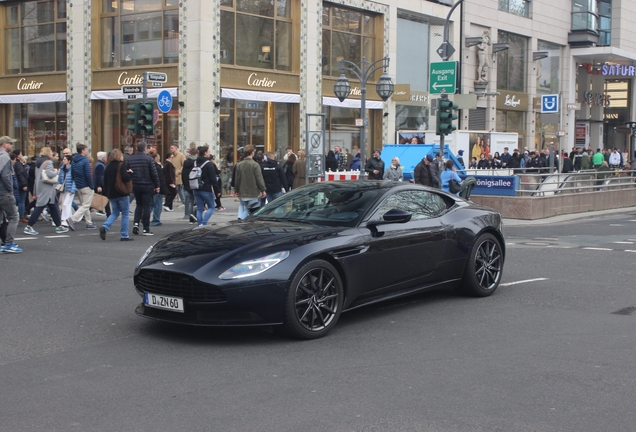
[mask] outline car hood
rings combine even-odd
[[[324,227],[301,223],[261,221],[249,220],[220,223],[178,232],[165,237],[155,244],[150,253],[143,262],[142,267],[159,264],[165,269],[171,267],[179,271],[192,271],[220,257],[224,260],[229,259],[258,256],[276,252],[282,249],[291,250],[302,245],[335,236],[345,228]]]

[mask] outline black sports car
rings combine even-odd
[[[456,287],[473,296],[489,296],[496,290],[502,277],[505,249],[501,215],[492,209],[481,207],[443,191],[409,183],[370,181],[344,181],[311,184],[287,193],[262,208],[245,220],[214,224],[178,232],[164,238],[149,248],[139,262],[134,275],[135,288],[144,300],[135,310],[138,315],[159,320],[185,324],[217,326],[280,325],[293,336],[309,339],[323,336],[333,328],[342,312],[368,304],[429,289]]]

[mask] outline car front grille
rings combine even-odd
[[[226,301],[225,293],[217,287],[213,285],[204,283],[190,276],[179,273],[157,270],[142,269],[139,273],[136,279],[137,288],[141,291],[171,296],[180,297],[190,301],[209,302],[219,303]]]

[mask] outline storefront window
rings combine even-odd
[[[59,153],[67,144],[67,121],[66,102],[51,102],[49,103],[13,104],[8,106],[9,121],[7,135],[14,137],[18,140],[17,148],[21,150],[27,157],[38,155],[41,149],[46,146]]]
[[[372,62],[376,60],[375,20],[377,15],[363,11],[350,9],[323,2],[323,16],[322,71],[325,76],[340,76],[341,72],[337,62],[342,59],[350,61],[357,64],[361,62],[363,55],[367,61]],[[348,76],[354,78],[353,74],[347,72]]]
[[[285,153],[287,147],[292,147],[292,132],[293,104],[257,101],[236,100],[223,98],[221,102],[220,113],[220,156],[222,161],[231,164],[242,159],[244,147],[249,144],[254,145],[257,152],[274,152],[278,161]]]
[[[5,12],[4,48],[5,52],[5,73],[10,74],[45,72],[66,70],[66,1],[58,0],[40,0],[36,1],[28,1],[6,7]]]
[[[323,106],[323,113],[326,114],[326,134],[325,145],[327,150],[339,146],[344,149],[353,154],[353,147],[360,149],[360,127],[355,127],[355,119],[360,118],[361,110],[357,108],[346,108],[327,106]],[[367,156],[373,148],[373,142],[372,135],[374,128],[373,117],[370,110],[367,110],[366,117],[368,119],[367,136]]]
[[[503,31],[498,31],[498,43],[509,43],[509,49],[497,53],[497,89],[525,92],[526,59],[527,47],[527,38]]]
[[[245,0],[237,0],[235,4],[231,1],[222,1],[221,22],[221,63],[224,64],[276,70],[290,71],[292,67],[291,63],[293,34],[292,25],[291,0],[273,0],[268,2]]]
[[[496,119],[496,130],[499,132],[515,132],[519,134],[519,148],[523,148],[523,136],[525,133],[525,112],[519,111],[497,110]]]
[[[100,24],[102,44],[101,67],[115,67],[178,63],[178,6],[175,1],[165,0],[116,0],[103,2]]]

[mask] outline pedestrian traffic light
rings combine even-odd
[[[437,116],[437,135],[448,135],[457,129],[453,124],[453,120],[457,120],[458,116],[454,111],[458,109],[458,105],[449,100],[447,94],[442,94],[438,101]]]
[[[141,131],[139,122],[141,106],[141,103],[138,102],[127,106],[128,112],[127,118],[129,122],[127,126],[128,130],[130,130],[136,135],[140,135]]]
[[[153,116],[153,110],[154,108],[152,103],[142,103],[140,109],[140,118],[139,122],[142,132],[145,136],[149,136],[154,134]]]

